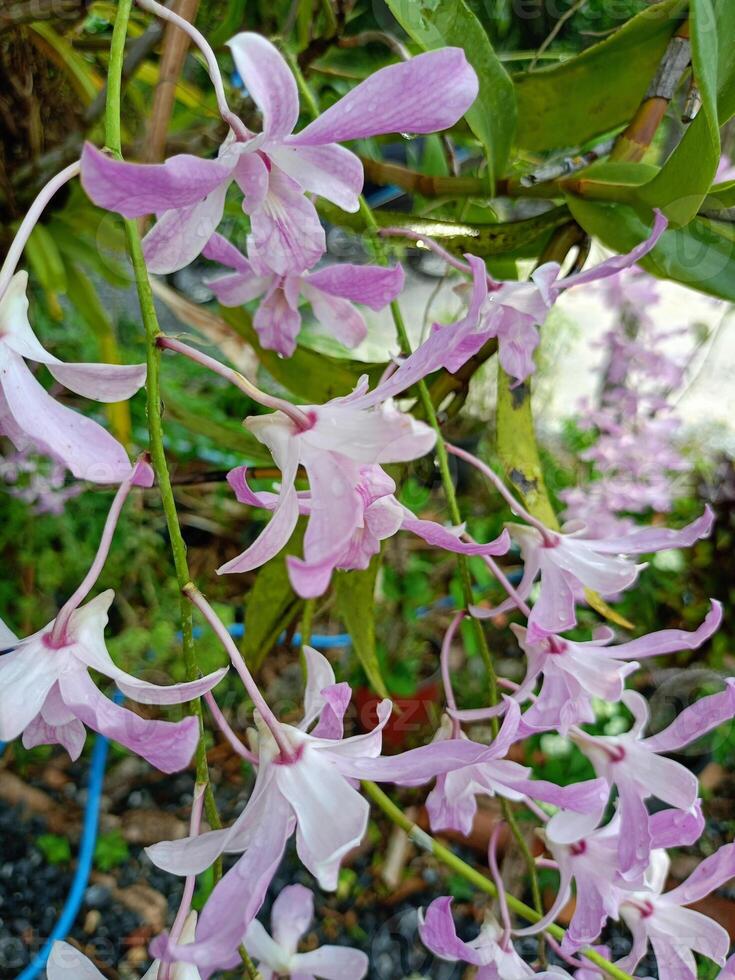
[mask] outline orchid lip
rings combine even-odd
[[[575,843],[570,846],[570,852],[572,856],[579,856],[584,854],[587,850],[587,843],[584,839]]]

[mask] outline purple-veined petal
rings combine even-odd
[[[529,628],[537,626],[549,632],[560,632],[571,628],[576,624],[575,597],[569,574],[549,561],[542,566],[541,586],[538,598],[533,607],[529,619]]]
[[[650,860],[651,844],[651,836],[648,823],[648,812],[643,799],[643,793],[631,778],[618,778],[616,782],[619,797],[618,810],[620,817],[620,829],[618,843],[619,868],[623,877],[632,879],[637,877],[646,870]]]
[[[104,980],[103,974],[78,950],[67,942],[55,941],[52,947],[46,969],[48,980]]]
[[[247,851],[214,888],[200,916],[194,944],[174,945],[161,936],[152,952],[159,955],[194,963],[199,967],[203,980],[208,980],[217,969],[232,968],[239,959],[237,951],[250,923],[262,905],[269,885],[281,860],[286,843],[293,830],[293,823],[287,803],[276,795],[267,819],[259,822]]]
[[[307,748],[302,759],[292,764],[279,765],[276,777],[279,790],[291,805],[297,819],[297,849],[300,857],[319,882],[321,887],[330,890],[336,888],[339,862],[347,852],[359,844],[366,830],[369,813],[369,804],[321,753]]]
[[[448,47],[419,55],[406,62],[386,67],[372,74],[289,141],[291,145],[311,146],[335,143],[388,133],[431,133],[453,126],[474,102],[478,91],[477,76],[460,48]]]
[[[19,645],[17,649],[0,657],[0,741],[7,742],[17,738],[40,712],[47,696],[57,681],[60,670],[65,666],[66,656],[63,651],[53,651],[45,646],[41,637],[28,639]]]
[[[323,332],[333,337],[350,350],[356,347],[367,337],[367,325],[364,317],[351,301],[321,291],[305,280],[303,288],[304,295],[311,304],[314,316]]]
[[[477,786],[474,779],[475,766],[468,766],[437,776],[434,787],[428,795],[425,803],[432,831],[436,832],[449,829],[454,830],[468,837],[471,833],[477,809],[476,794],[483,792],[482,787]]]
[[[270,181],[270,170],[265,158],[258,152],[243,154],[238,161],[233,174],[236,182],[244,194],[244,200],[242,206],[245,213],[249,215],[253,214],[263,206],[268,192]]]
[[[328,589],[332,575],[337,566],[340,556],[339,552],[312,562],[308,562],[293,555],[287,556],[286,561],[289,579],[294,592],[302,598],[307,599],[317,598],[323,595]]]
[[[701,805],[698,801],[690,810],[669,809],[658,811],[649,816],[649,830],[651,834],[651,845],[653,849],[679,847],[692,845],[697,841],[704,831],[705,822],[702,814]]]
[[[114,402],[128,400],[146,383],[146,364],[126,365],[95,363],[54,363],[48,365],[49,372],[67,388],[85,397],[101,402]]]
[[[81,182],[84,189],[93,202],[104,209],[117,212],[129,219],[170,210],[190,207],[203,199],[229,178],[237,158],[226,156],[209,160],[186,154],[173,156],[163,164],[143,165],[119,161],[98,150],[91,143],[86,143],[82,154]]]
[[[218,233],[214,233],[202,251],[203,257],[239,272],[246,273],[252,273],[252,266],[247,257],[226,238]]]
[[[78,478],[101,484],[122,482],[130,475],[131,465],[124,448],[110,434],[94,421],[60,404],[45,391],[19,356],[13,354],[5,358],[0,369],[0,384],[9,413],[18,430],[6,433],[20,450],[26,449],[28,445],[17,445],[16,440],[20,432],[38,452],[59,460]]]
[[[641,916],[637,908],[623,903],[620,910],[621,916],[631,933],[633,940],[630,952],[624,957],[615,963],[618,967],[632,975],[647,952],[648,944],[648,935],[646,921]]]
[[[735,878],[735,844],[731,843],[720,847],[715,853],[704,859],[684,882],[661,897],[660,902],[673,905],[688,905],[701,900],[722,886],[732,878]]]
[[[36,336],[28,320],[29,302],[27,296],[28,273],[20,270],[12,278],[5,292],[0,299],[0,342],[24,358],[47,364],[58,363],[58,359],[46,351]]]
[[[229,471],[227,475],[227,481],[234,492],[237,500],[250,506],[260,507],[271,511],[275,509],[278,503],[279,495],[273,492],[267,491],[258,492],[252,491],[247,482],[247,466],[241,466]]]
[[[452,897],[440,897],[433,901],[419,920],[419,933],[423,944],[433,953],[440,958],[452,962],[459,961],[478,966],[486,965],[492,958],[491,943],[480,944],[463,942],[458,936],[452,915]]]
[[[634,774],[639,783],[648,793],[674,806],[685,810],[693,806],[697,798],[698,788],[698,781],[695,775],[678,762],[656,754],[642,744],[626,745],[629,771]]]
[[[722,620],[722,604],[712,598],[710,610],[701,625],[694,631],[671,629],[654,632],[623,644],[616,645],[610,652],[617,659],[639,659],[687,649],[694,650],[710,639],[719,628]]]
[[[465,531],[463,527],[456,528],[446,527],[435,522],[417,518],[404,507],[404,517],[401,528],[415,534],[432,545],[451,552],[472,555],[489,555],[498,556],[506,554],[511,544],[510,537],[507,530],[503,531],[498,538],[486,544],[464,541],[458,536]]]
[[[222,218],[228,183],[223,182],[197,203],[163,212],[156,223],[143,239],[143,249],[149,271],[155,274],[166,275],[185,267],[198,257],[211,238]]]
[[[109,655],[104,640],[104,631],[108,621],[107,613],[114,597],[113,590],[108,590],[73,612],[67,631],[74,637],[73,655],[88,667],[96,670],[115,681],[119,689],[127,696],[138,703],[164,705],[179,704],[201,696],[218,684],[227,672],[226,667],[193,681],[163,686],[143,681],[117,667]]]
[[[335,684],[335,676],[331,665],[325,656],[310,646],[304,645],[303,650],[306,669],[306,682],[304,698],[304,715],[299,727],[306,731],[319,716],[325,704],[325,699],[322,693],[323,690]]]
[[[306,933],[314,917],[314,897],[311,890],[299,884],[295,884],[285,887],[279,894],[275,900],[271,911],[271,926],[274,939],[282,947],[291,953],[296,951],[300,938]]]
[[[294,486],[299,460],[298,447],[290,432],[276,425],[264,423],[261,417],[249,419],[249,427],[259,439],[267,445],[282,473],[281,488],[273,516],[266,527],[253,544],[240,555],[216,569],[218,574],[248,571],[265,563],[277,554],[289,540],[298,520],[299,508],[298,499]]]
[[[735,678],[727,678],[725,691],[701,699],[682,711],[669,726],[662,731],[644,740],[641,744],[653,752],[674,752],[689,744],[721,724],[730,721],[735,715]]]
[[[207,278],[203,281],[212,291],[220,304],[226,307],[237,307],[243,305],[260,296],[269,288],[271,282],[268,278],[236,272]]]
[[[301,328],[301,314],[290,305],[285,291],[275,282],[271,282],[269,290],[260,303],[253,319],[253,325],[256,329],[261,346],[265,349],[277,351],[282,357],[291,357],[296,347],[296,340]]]
[[[352,980],[363,980],[369,970],[369,958],[364,952],[346,947],[340,946],[325,945],[309,952],[295,955],[291,960],[292,978],[309,977],[313,976],[327,980],[344,980],[348,977]]]
[[[654,221],[651,233],[648,238],[628,253],[611,257],[593,268],[570,276],[558,281],[556,285],[557,290],[564,289],[602,279],[615,275],[621,271],[632,266],[652,250],[668,226],[668,221],[661,211],[654,209]]]
[[[304,538],[304,557],[307,563],[316,565],[326,562],[334,567],[345,550],[345,545],[363,522],[364,500],[356,489],[359,481],[359,467],[337,453],[310,450],[302,452],[302,460],[307,471],[311,493],[311,511]]]
[[[63,724],[52,724],[45,720],[42,714],[38,714],[23,731],[22,742],[24,748],[29,749],[42,745],[60,744],[66,751],[72,761],[76,761],[81,754],[86,740],[86,730],[81,722],[76,718]]]
[[[359,196],[363,188],[364,176],[362,163],[356,155],[346,148],[334,143],[314,146],[292,145],[288,142],[268,150],[269,154],[278,167],[301,186],[304,191],[315,194],[328,200],[347,212],[356,212],[359,208]]]
[[[455,769],[481,762],[486,758],[492,759],[494,755],[487,747],[464,739],[447,739],[404,752],[398,755],[369,759],[352,759],[343,771],[356,778],[395,783],[401,785],[419,785],[442,773],[450,772]]]
[[[318,738],[313,735],[312,745],[319,751],[325,752],[343,775],[352,776],[351,768],[354,760],[360,762],[366,758],[371,759],[379,756],[382,748],[382,732],[391,716],[392,704],[390,700],[384,699],[377,705],[377,724],[372,730],[366,733],[335,741],[329,736]]]
[[[675,939],[663,933],[656,932],[650,935],[651,942],[657,963],[659,975],[667,980],[695,980],[697,972],[695,959],[690,949]]]
[[[570,810],[563,810],[554,814],[546,825],[545,834],[550,841],[561,844],[572,844],[586,837],[594,831],[602,814],[598,813],[576,813]]]
[[[259,208],[250,212],[253,242],[259,258],[279,275],[298,274],[311,267],[319,260],[326,250],[325,234],[314,205],[304,194],[298,184],[274,165],[270,172],[268,192]]]
[[[603,549],[598,549],[596,541],[586,541],[568,537],[563,539],[558,548],[552,550],[544,564],[545,569],[553,562],[576,578],[584,585],[605,595],[626,589],[634,582],[638,574],[638,568],[634,563],[624,558],[600,553]]]
[[[575,946],[586,945],[597,939],[608,917],[600,888],[609,887],[604,879],[598,882],[597,878],[588,872],[583,874],[580,868],[575,875],[576,895],[575,911],[567,931],[567,939]]]
[[[640,528],[618,538],[601,539],[592,543],[597,552],[611,554],[644,554],[668,549],[689,547],[710,534],[714,523],[714,513],[709,505],[706,505],[703,514],[688,525],[679,530],[663,527]]]
[[[402,267],[398,265],[386,268],[368,265],[356,265],[347,263],[329,265],[307,275],[306,281],[313,287],[332,296],[339,297],[363,304],[376,311],[382,309],[400,293],[404,285],[405,277]]]
[[[344,716],[351,700],[351,688],[345,681],[325,688],[322,693],[325,703],[318,722],[312,731],[313,737],[322,739],[339,740],[343,738],[344,730]]]
[[[249,93],[262,115],[262,131],[266,141],[277,141],[291,133],[298,119],[299,111],[298,91],[295,79],[284,58],[273,44],[260,34],[243,31],[227,42],[237,69]]]
[[[652,938],[664,930],[680,944],[724,966],[730,946],[729,934],[721,925],[697,910],[672,907],[657,907],[654,920],[655,932],[652,931]]]
[[[194,753],[199,735],[197,719],[191,716],[177,723],[145,719],[115,704],[100,693],[85,670],[76,670],[63,673],[60,678],[60,687],[63,700],[86,726],[120,743],[165,773],[177,772],[188,765]]]

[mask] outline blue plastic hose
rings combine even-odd
[[[33,980],[39,975],[46,965],[54,943],[60,940],[65,940],[72,928],[81,908],[92,868],[99,826],[99,814],[109,743],[105,736],[98,734],[95,738],[89,772],[88,791],[76,870],[72,884],[61,913],[46,942],[31,962],[18,976],[15,980]],[[118,704],[122,702],[123,696],[117,691],[113,699]]]

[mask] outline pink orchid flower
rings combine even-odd
[[[261,980],[276,980],[280,977],[293,977],[297,980],[362,980],[368,972],[369,962],[366,953],[344,946],[326,945],[305,953],[297,953],[298,942],[310,927],[314,917],[314,894],[302,885],[296,884],[284,888],[275,900],[271,913],[272,937],[258,920],[253,920],[247,929],[244,944],[248,952],[257,962]]]
[[[348,701],[344,696],[345,685],[335,685],[332,669],[321,654],[307,648],[307,679],[304,716],[298,727],[279,723],[279,740],[292,747],[286,759],[273,734],[256,712],[258,775],[247,805],[231,827],[180,840],[161,842],[146,850],[156,866],[175,874],[189,876],[201,873],[223,853],[243,854],[216,886],[201,915],[195,943],[184,948],[160,936],[152,948],[160,958],[194,962],[207,980],[215,969],[229,966],[247,929],[260,908],[289,838],[296,831],[296,848],[301,861],[324,889],[336,889],[341,860],[363,840],[370,807],[355,787],[355,780],[365,778],[394,781],[397,774],[418,784],[452,768],[472,761],[487,748],[453,739],[405,754],[407,760],[402,767],[399,756],[381,759],[382,731],[391,713],[391,702],[383,701],[378,707],[378,724],[371,733],[341,738],[342,720]],[[318,722],[311,732],[305,731],[315,718]]]
[[[638,565],[627,556],[644,554],[675,548],[689,547],[710,534],[715,516],[708,504],[701,516],[680,530],[657,527],[638,527],[620,536],[605,538],[589,538],[584,536],[584,529],[561,533],[513,523],[508,525],[511,537],[519,546],[524,563],[523,577],[516,591],[522,600],[529,598],[534,583],[540,574],[540,591],[531,611],[528,624],[533,638],[541,633],[554,634],[572,628],[576,623],[576,595],[587,588],[608,596],[623,591],[633,585],[644,565]],[[472,614],[480,618],[492,617],[515,607],[515,599],[510,599],[493,609],[473,607]]]
[[[650,941],[657,960],[659,980],[695,980],[698,974],[694,951],[724,966],[730,946],[729,934],[721,925],[698,911],[684,907],[700,900],[735,877],[735,844],[727,844],[702,861],[687,880],[670,891],[662,894],[670,862],[664,850],[655,852],[656,873],[648,890],[634,893],[620,904],[620,916],[632,932],[633,944],[630,953],[615,964],[632,975],[645,955]]]
[[[349,348],[355,348],[367,336],[367,327],[364,317],[353,304],[359,302],[376,311],[383,308],[402,291],[405,273],[400,265],[387,268],[378,266],[345,264],[328,265],[315,272],[283,275],[272,272],[251,247],[249,259],[220,235],[215,234],[202,252],[205,257],[231,268],[234,272],[204,280],[224,307],[237,307],[263,295],[253,321],[262,346],[288,357],[293,354],[301,327],[299,299],[302,295],[311,305],[319,327]]]
[[[52,640],[54,621],[33,636],[18,640],[5,626],[0,636],[2,646],[11,650],[0,657],[0,740],[9,741],[23,734],[23,745],[28,748],[43,744],[61,744],[74,760],[80,756],[86,737],[86,726],[120,743],[164,772],[170,773],[185,768],[192,758],[199,736],[197,719],[189,717],[175,723],[143,718],[105,698],[98,690],[88,673],[91,668],[110,678],[127,697],[142,704],[179,704],[197,698],[214,687],[227,672],[224,668],[193,682],[162,686],[140,680],[117,667],[110,657],[103,639],[114,591],[107,590],[71,614],[63,641],[57,647]]]
[[[74,392],[97,401],[114,402],[129,399],[146,381],[146,365],[118,365],[77,363],[67,364],[45,351],[35,335],[28,319],[27,272],[17,272],[0,301],[0,434],[6,435],[20,452],[29,449],[60,462],[76,477],[98,483],[120,483],[130,475],[132,468],[124,447],[96,422],[60,404],[45,390],[25,363],[25,359],[44,364],[56,380]]]
[[[729,678],[723,692],[705,698],[686,709],[663,731],[648,738],[642,737],[649,720],[648,706],[641,694],[625,690],[622,701],[635,717],[629,732],[614,736],[593,736],[577,729],[571,731],[571,737],[592,763],[597,774],[618,790],[619,849],[617,858],[619,874],[626,879],[635,878],[648,866],[653,845],[645,800],[653,796],[685,812],[695,804],[698,793],[698,780],[688,769],[676,761],[662,757],[660,753],[676,751],[735,716],[735,678]],[[565,814],[555,814],[547,827],[548,835],[558,840],[573,840],[586,832],[585,817],[570,818]]]
[[[515,624],[510,625],[527,657],[526,677],[513,698],[521,703],[532,692],[539,678],[543,677],[541,689],[522,718],[522,729],[526,733],[556,729],[565,737],[572,725],[595,722],[593,699],[598,698],[610,702],[619,702],[623,696],[625,679],[640,666],[638,660],[680,651],[697,649],[714,635],[722,621],[722,605],[713,599],[710,610],[701,626],[693,631],[672,629],[655,632],[626,643],[608,646],[613,637],[612,631],[605,628],[591,641],[575,641],[556,635],[538,635],[537,640],[531,640],[527,629]],[[473,720],[460,712],[457,716],[463,720]]]
[[[73,946],[66,942],[58,941],[53,945],[47,966],[47,980],[105,980],[103,974],[93,965],[89,959]],[[169,980],[202,980],[199,972],[192,964],[176,963],[169,972]],[[193,912],[188,916],[182,932],[181,941],[184,945],[193,941],[197,914]],[[158,980],[159,974],[160,962],[156,959],[140,980]]]
[[[503,931],[493,919],[486,919],[477,937],[467,942],[460,939],[457,935],[451,911],[452,901],[451,897],[441,897],[434,900],[424,912],[419,913],[419,933],[423,944],[440,959],[451,962],[461,962],[479,967],[475,980],[520,980],[534,975],[533,969],[518,954],[510,942],[504,947],[500,941]]]
[[[506,758],[510,746],[519,738],[520,708],[516,702],[505,698],[506,712],[500,732],[489,746],[472,742],[446,717],[436,735],[434,746],[449,738],[463,742],[476,748],[478,756],[465,765],[457,765],[450,771],[437,775],[435,785],[425,803],[433,831],[452,829],[469,836],[477,809],[477,797],[497,795],[511,800],[537,799],[576,813],[587,823],[596,824],[603,813],[609,794],[608,786],[602,778],[565,786],[559,786],[545,780],[532,779],[532,769]],[[417,757],[433,746],[427,746],[383,761],[388,767],[392,763],[395,770],[392,782],[404,783],[407,777],[410,784],[415,784],[418,767],[411,776],[412,756]]]
[[[459,540],[464,528],[445,528],[432,522],[420,521],[397,503],[391,494],[396,487],[379,465],[417,459],[434,447],[436,436],[432,428],[399,411],[384,395],[385,381],[370,392],[364,376],[352,393],[318,406],[302,406],[298,410],[307,422],[302,426],[281,411],[246,419],[245,425],[271,452],[283,475],[278,496],[256,495],[247,487],[243,470],[235,470],[229,480],[242,501],[272,509],[274,515],[262,533],[246,551],[219,568],[218,573],[244,572],[260,566],[280,552],[291,536],[301,511],[310,515],[304,539],[304,559],[289,558],[289,574],[296,591],[305,598],[324,594],[335,568],[365,568],[381,541],[402,527],[447,550],[470,554],[504,554],[509,540],[504,536],[484,546]],[[299,465],[304,466],[309,482],[308,494],[298,493],[294,486]]]
[[[634,893],[646,889],[646,877],[643,871],[635,879],[627,880],[620,875],[618,863],[619,837],[621,833],[620,819],[617,815],[606,826],[570,843],[560,843],[552,839],[547,830],[546,843],[558,866],[561,880],[556,899],[544,917],[532,926],[514,932],[517,936],[531,935],[542,931],[555,920],[570,897],[572,881],[576,886],[575,910],[562,946],[570,951],[592,943],[596,940],[608,918],[618,919],[621,904]],[[699,805],[688,811],[662,810],[646,818],[653,848],[688,846],[699,838],[705,825]]]
[[[395,499],[395,483],[378,464],[358,467],[355,491],[362,511],[351,534],[347,539],[337,543],[334,551],[328,550],[326,559],[311,561],[288,555],[286,560],[290,579],[295,591],[303,597],[320,596],[328,586],[333,569],[351,570],[367,568],[372,557],[379,553],[381,542],[401,530],[412,532],[430,544],[451,552],[472,555],[502,555],[508,551],[510,540],[505,531],[494,541],[484,544],[472,544],[462,540],[463,526],[452,528],[418,518]],[[240,503],[272,510],[278,507],[279,495],[269,492],[253,493],[246,481],[247,467],[240,467],[228,473],[228,480]],[[309,516],[313,514],[312,491],[299,491],[298,506],[300,514]]]
[[[229,42],[237,70],[262,115],[262,133],[230,134],[213,161],[184,154],[173,157],[161,165],[137,165],[116,161],[87,144],[82,155],[82,183],[90,198],[100,206],[132,218],[156,212],[160,218],[145,238],[145,254],[150,271],[162,274],[184,267],[196,258],[210,239],[222,217],[227,189],[234,179],[245,196],[243,207],[251,219],[252,236],[258,253],[276,274],[298,273],[312,266],[325,251],[324,231],[307,192],[319,195],[348,211],[358,211],[364,173],[359,158],[338,143],[393,132],[429,133],[449,127],[458,121],[477,97],[477,77],[459,47],[432,51],[375,72],[297,134],[292,133],[300,114],[296,80],[282,56],[268,40],[254,33],[240,33]]]
[[[544,322],[561,292],[571,287],[612,276],[634,264],[654,247],[667,226],[666,218],[657,211],[650,236],[629,253],[613,257],[589,270],[559,280],[560,266],[556,263],[547,263],[533,273],[530,281],[496,283],[489,279],[484,261],[473,255],[465,255],[473,279],[466,315],[450,325],[435,324],[433,333],[399,368],[392,380],[396,393],[406,389],[417,380],[441,368],[455,372],[493,338],[497,338],[499,360],[505,371],[519,383],[527,379],[535,369],[533,355],[539,341],[538,326]]]

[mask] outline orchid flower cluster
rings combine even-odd
[[[526,510],[484,463],[455,446],[448,449],[480,470],[507,501],[515,518],[495,541],[474,542],[464,528],[422,519],[400,503],[386,465],[410,462],[434,451],[438,431],[404,410],[411,387],[439,369],[455,371],[494,337],[502,366],[518,384],[532,375],[539,328],[561,290],[616,275],[653,249],[667,222],[656,213],[649,237],[631,252],[564,279],[556,263],[543,264],[528,282],[495,282],[478,256],[466,255],[468,311],[456,323],[435,326],[428,339],[372,388],[364,378],[350,394],[320,404],[293,405],[176,339],[160,337],[159,345],[222,374],[265,409],[244,423],[270,453],[282,476],[272,493],[252,490],[244,466],[231,471],[228,483],[243,506],[271,513],[259,538],[217,570],[232,575],[261,567],[289,542],[300,516],[307,518],[302,555],[287,558],[292,589],[304,599],[324,595],[334,571],[364,569],[386,539],[404,530],[451,554],[480,556],[509,594],[505,603],[458,612],[447,631],[440,656],[447,711],[431,743],[390,756],[382,756],[382,733],[393,711],[389,699],[379,703],[374,730],[346,736],[344,723],[352,692],[323,655],[306,645],[304,711],[299,724],[275,716],[229,633],[197,586],[189,582],[183,592],[217,635],[254,708],[247,746],[226,732],[258,774],[238,819],[226,828],[202,830],[203,785],[196,788],[189,836],[149,847],[151,862],[187,881],[172,931],[154,938],[148,979],[203,980],[240,964],[243,946],[264,977],[359,979],[369,971],[366,954],[340,946],[298,951],[314,915],[314,895],[298,884],[284,888],[273,904],[270,934],[257,917],[291,838],[301,862],[323,890],[334,891],[344,859],[365,837],[370,809],[360,781],[431,787],[426,800],[431,830],[469,834],[480,798],[494,797],[525,804],[543,820],[543,841],[560,881],[553,906],[525,929],[512,926],[493,839],[488,860],[500,901],[502,925],[488,919],[475,941],[457,937],[449,898],[435,900],[420,919],[421,940],[440,958],[476,965],[479,977],[512,980],[535,973],[514,948],[513,937],[546,932],[575,887],[577,904],[559,954],[576,968],[610,921],[624,921],[632,935],[632,950],[616,967],[632,973],[652,945],[663,980],[694,980],[696,952],[724,966],[728,934],[688,906],[735,874],[735,848],[729,844],[703,862],[686,882],[666,891],[666,849],[694,843],[704,829],[696,777],[668,756],[735,715],[735,682],[685,709],[665,730],[651,736],[647,702],[625,684],[644,659],[700,647],[716,632],[723,614],[717,601],[695,631],[668,629],[626,642],[604,628],[584,642],[564,635],[577,626],[577,600],[586,589],[608,598],[634,586],[644,567],[635,556],[691,546],[713,530],[710,510],[683,529],[629,526],[605,535],[549,528]],[[144,243],[149,271],[164,275],[204,254],[231,270],[211,283],[223,304],[261,299],[254,322],[264,345],[288,357],[298,340],[301,295],[324,327],[348,346],[359,342],[367,329],[354,301],[377,309],[397,297],[404,279],[400,267],[321,267],[325,239],[312,195],[356,211],[362,184],[362,164],[341,142],[391,132],[431,133],[454,125],[475,101],[479,84],[461,48],[440,49],[378,71],[296,134],[299,111],[297,83],[279,51],[261,36],[244,33],[229,42],[235,64],[262,117],[262,131],[253,134],[228,110],[213,72],[222,115],[231,128],[215,160],[176,155],[160,166],[125,163],[88,144],[81,159],[81,183],[95,204],[129,218],[157,215]],[[62,404],[43,389],[26,362],[42,363],[62,385],[90,399],[126,400],[146,382],[145,367],[62,363],[42,348],[29,323],[25,273],[16,271],[17,247],[0,274],[0,430],[22,453],[32,449],[81,479],[118,486],[90,572],[49,625],[21,640],[0,623],[0,739],[62,745],[73,759],[80,755],[88,729],[104,733],[166,773],[188,767],[200,735],[194,715],[175,722],[140,715],[104,697],[89,671],[110,679],[128,700],[145,705],[178,704],[205,696],[219,725],[227,726],[213,694],[226,670],[172,685],[149,684],[118,668],[105,646],[112,591],[91,596],[113,541],[117,520],[129,494],[152,486],[155,476],[145,455],[131,465],[125,450],[98,424]],[[494,617],[513,610],[527,622],[512,628],[526,662],[526,676],[494,705],[463,711],[453,693],[450,657],[462,616]],[[571,739],[592,763],[596,777],[563,787],[539,778],[509,755],[529,735],[555,731]],[[234,182],[251,223],[247,258],[218,233],[228,190]],[[92,963],[67,944],[56,944],[47,967],[50,980],[101,976]],[[628,732],[604,736],[588,733],[598,699],[623,705],[633,719]],[[190,910],[196,878],[225,855],[236,857],[197,916]],[[525,570],[515,589],[494,559],[518,546]],[[464,726],[487,718],[496,729],[489,743],[472,740]],[[212,53],[194,31],[209,66]],[[559,966],[542,974],[570,975]],[[650,813],[651,798],[665,806]]]
[[[598,477],[585,484],[562,491],[560,495],[566,505],[563,517],[568,521],[583,521],[593,536],[622,532],[633,527],[632,519],[621,515],[642,514],[651,509],[661,513],[670,512],[675,498],[675,478],[689,469],[689,464],[674,443],[681,424],[671,403],[671,396],[682,387],[686,363],[668,350],[672,339],[687,331],[659,327],[654,318],[660,298],[655,280],[640,269],[632,269],[602,286],[605,305],[616,311],[616,320],[600,342],[605,359],[599,405],[593,408],[586,399],[580,406],[579,426],[584,431],[596,431],[597,437],[592,445],[579,455],[582,461],[592,464]]]

